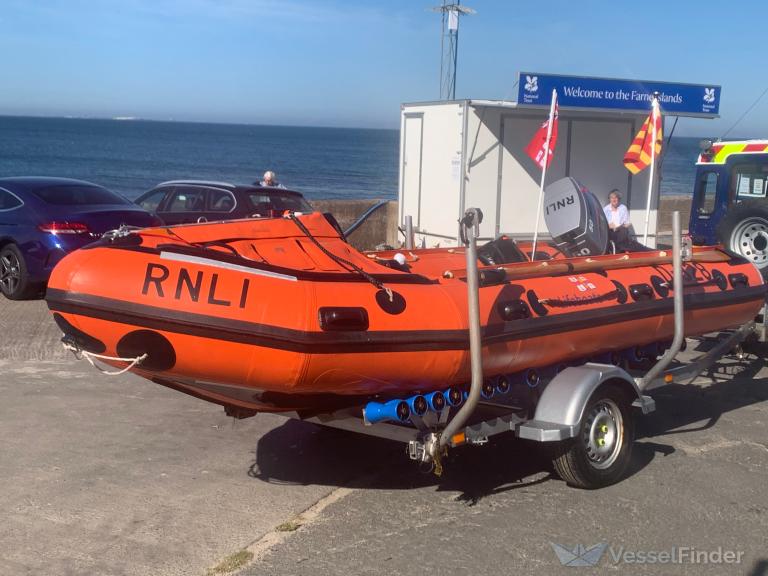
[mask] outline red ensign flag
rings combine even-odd
[[[548,167],[553,158],[558,132],[558,106],[556,102],[554,109],[554,113],[552,121],[552,127],[549,141],[549,145],[547,148],[547,136],[549,119],[543,123],[525,149],[525,152],[543,169],[545,165],[545,159]]]
[[[651,157],[653,135],[652,122],[656,124],[656,138],[654,156],[658,157],[661,151],[663,137],[662,132],[662,118],[656,102],[654,101],[653,109],[645,121],[626,152],[623,161],[624,165],[633,175],[638,173],[650,165]]]

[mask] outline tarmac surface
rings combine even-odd
[[[214,575],[220,562],[252,558],[240,575],[461,574],[733,574],[768,575],[768,374],[762,354],[722,360],[693,386],[673,385],[654,391],[658,411],[640,420],[629,478],[614,486],[596,491],[575,490],[554,476],[541,446],[500,436],[485,446],[454,449],[441,479],[418,471],[399,444],[262,414],[240,422],[228,419],[220,408],[129,375],[106,377],[60,348],[58,332],[42,302],[10,302],[0,299],[0,484],[0,575],[84,574],[125,575]],[[583,557],[597,566],[563,567],[552,544],[566,547],[606,545]],[[671,564],[665,555],[675,548],[683,563]]]

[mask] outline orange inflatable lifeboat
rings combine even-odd
[[[281,411],[324,408],[357,403],[366,398],[425,393],[467,383],[470,378],[466,285],[463,248],[362,254],[351,247],[321,213],[266,220],[244,220],[149,229],[114,234],[67,256],[53,271],[45,299],[68,343],[83,351],[122,358],[147,357],[131,369],[143,377],[236,410]],[[481,254],[479,298],[483,328],[483,365],[487,377],[533,369],[544,369],[669,340],[673,334],[673,298],[671,255],[662,250],[569,259],[548,247],[549,260],[532,262],[510,239]],[[717,248],[697,247],[684,269],[685,327],[688,336],[743,324],[754,317],[764,301],[764,285],[755,266]]]

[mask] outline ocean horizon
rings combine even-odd
[[[258,181],[265,170],[274,170],[284,185],[302,192],[310,199],[397,199],[400,129],[249,124],[143,119],[128,117],[98,118],[19,116],[0,116],[0,176],[57,176],[83,179],[103,185],[132,199],[161,182],[178,179],[196,179],[249,183]],[[666,149],[661,190],[663,195],[691,195],[700,137],[673,137]]]

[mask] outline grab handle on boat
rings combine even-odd
[[[482,220],[482,212],[475,208],[468,208],[460,222],[462,237],[465,241],[466,268],[467,282],[469,335],[471,368],[471,386],[467,400],[440,435],[436,454],[439,459],[439,451],[447,447],[453,435],[460,430],[474,410],[479,402],[483,383],[481,330],[479,306],[479,290],[477,250],[476,242],[479,235],[479,225]]]
[[[684,311],[683,306],[684,288],[682,271],[683,249],[681,239],[680,213],[676,211],[672,213],[673,233],[673,282],[674,324],[675,330],[672,345],[653,367],[643,377],[636,380],[638,388],[641,392],[666,368],[679,352],[682,346],[684,338]],[[686,259],[690,259],[690,250],[685,250]]]
[[[404,248],[407,250],[413,250],[415,246],[415,242],[413,222],[411,215],[406,215],[404,219],[405,219],[405,241]]]

